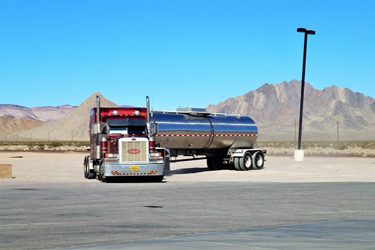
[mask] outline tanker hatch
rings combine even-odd
[[[188,107],[182,108],[184,107],[180,107],[175,110],[178,112],[206,112],[206,109],[204,108],[192,108]]]

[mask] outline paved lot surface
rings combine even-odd
[[[189,248],[247,249],[251,247],[255,249],[325,248],[370,249],[375,246],[375,158],[308,158],[304,163],[296,163],[289,157],[269,157],[265,169],[260,171],[238,172],[226,170],[218,171],[206,171],[204,161],[173,164],[173,174],[163,183],[101,183],[95,180],[85,180],[82,176],[82,154],[0,153],[0,163],[13,163],[15,179],[0,181],[0,249],[83,248],[142,249]]]
[[[338,221],[324,222],[309,224],[269,227],[265,227],[235,232],[225,232],[201,234],[190,236],[182,236],[166,237],[162,239],[156,240],[136,241],[119,244],[105,245],[106,249],[128,249],[132,250],[165,249],[232,249],[283,249],[287,250],[294,249],[374,249],[375,242],[374,237],[375,225],[375,221],[350,221]],[[103,246],[76,248],[79,249],[102,249]]]

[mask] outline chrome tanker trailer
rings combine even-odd
[[[175,112],[163,112],[157,111],[151,112],[151,126],[153,131],[155,131],[155,142],[156,146],[168,149],[171,157],[184,156],[193,156],[193,159],[182,159],[189,160],[202,159],[198,156],[205,156],[207,159],[207,167],[212,170],[223,168],[224,165],[233,166],[236,170],[245,171],[252,169],[262,169],[264,165],[265,150],[255,149],[253,147],[257,139],[258,131],[254,120],[247,116],[219,114],[205,112],[205,109],[188,109],[180,109]]]

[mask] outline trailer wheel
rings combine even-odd
[[[251,169],[253,164],[252,161],[252,156],[250,152],[246,152],[243,157],[244,158],[240,158],[240,166],[241,170],[246,171],[250,170]]]
[[[253,156],[252,163],[253,169],[263,169],[264,165],[264,156],[263,152],[259,151],[255,152]]]

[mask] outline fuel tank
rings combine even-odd
[[[252,148],[257,139],[258,132],[254,120],[247,116],[240,116],[220,114],[184,112],[167,112],[155,111],[151,113],[151,124],[156,127],[156,132],[155,139],[156,145],[170,149],[218,149],[241,148]]]

